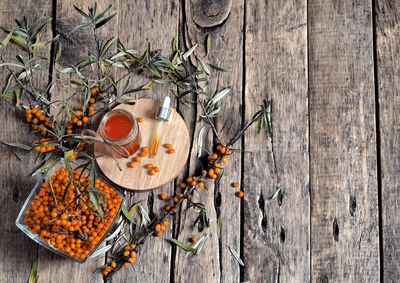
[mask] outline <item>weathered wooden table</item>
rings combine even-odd
[[[226,137],[231,136],[253,114],[264,99],[271,99],[274,131],[272,141],[264,134],[257,135],[253,127],[235,147],[245,150],[235,154],[219,189],[211,188],[203,199],[212,210],[211,218],[221,217],[222,231],[217,234],[217,222],[212,222],[210,238],[201,254],[190,257],[164,240],[153,239],[148,242],[134,267],[125,270],[116,275],[113,282],[353,282],[400,282],[400,182],[398,177],[400,169],[400,95],[400,25],[400,1],[384,0],[280,0],[274,1],[252,0],[215,1],[207,0],[166,1],[146,0],[117,0],[114,7],[118,14],[110,28],[102,30],[105,36],[116,35],[133,48],[143,48],[148,40],[160,48],[169,49],[173,36],[186,46],[201,43],[210,33],[213,44],[212,59],[221,65],[234,67],[232,72],[220,75],[211,83],[211,87],[231,85],[236,91],[223,110],[226,115],[217,122]],[[16,229],[14,220],[34,181],[26,177],[34,161],[21,163],[2,145],[0,164],[1,171],[0,244],[0,282],[26,282],[33,261],[38,260],[39,282],[102,282],[101,277],[91,272],[106,259],[101,257],[79,265],[53,255],[39,247]],[[63,34],[79,19],[69,1],[22,0],[0,0],[0,25],[11,25],[15,18],[44,16],[56,18],[52,32]],[[28,141],[28,128],[13,113],[10,107],[2,104],[0,108],[1,125],[0,140],[5,141]],[[61,64],[66,66],[90,50],[87,37],[82,35],[66,45]],[[184,239],[190,236],[192,219],[186,214],[175,218],[173,231],[165,236]],[[199,129],[195,127],[196,109],[179,106],[195,139]],[[235,179],[240,180],[246,196],[242,202],[235,197],[229,185]],[[227,247],[240,251],[246,267],[240,267]],[[196,163],[195,146],[185,173],[192,171]],[[72,1],[80,7],[94,4],[92,0]],[[161,96],[169,90],[158,86],[155,96]],[[147,194],[131,194],[132,199],[146,199]],[[98,0],[99,7],[105,7],[109,1]],[[165,186],[164,191],[172,193],[174,185]],[[1,82],[6,77],[0,73]]]

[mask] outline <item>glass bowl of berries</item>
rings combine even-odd
[[[57,254],[80,263],[85,262],[88,257],[95,252],[114,227],[123,203],[123,194],[100,177],[91,175],[86,166],[70,163],[67,170],[63,159],[59,159],[36,184],[25,202],[16,220],[16,226],[32,239],[40,245]]]

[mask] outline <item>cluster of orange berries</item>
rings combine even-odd
[[[146,157],[148,153],[148,147],[146,146],[143,147],[142,146],[138,152],[137,156],[133,157],[132,161],[128,163],[128,167],[133,168],[135,168],[138,162],[140,162],[142,157]]]
[[[175,153],[175,149],[174,149],[172,144],[168,143],[166,144],[164,144],[164,146],[167,150],[168,155],[169,154],[173,154]]]
[[[99,92],[99,87],[95,87],[91,88],[90,93],[91,91],[91,97],[89,100],[89,107],[87,107],[86,112],[84,108],[76,109],[75,109],[66,128],[66,133],[68,134],[72,134],[73,132],[73,127],[82,127],[83,125],[88,123],[89,119],[89,117],[93,116],[95,111],[95,107],[93,105],[96,101],[96,97]]]
[[[75,191],[77,188],[73,182],[71,182],[68,189],[69,178],[66,168],[60,168],[56,172],[47,182],[42,184],[25,213],[24,221],[32,233],[37,234],[45,244],[49,245],[66,255],[78,259],[82,259],[86,258],[102,239],[116,216],[122,201],[121,195],[114,189],[99,179],[96,179],[95,184],[96,188],[100,191],[99,196],[106,204],[103,209],[104,213],[104,221],[98,216],[96,208],[93,206],[88,207],[90,200],[87,194],[83,193],[78,200]],[[82,186],[90,186],[90,180],[81,174],[79,170],[72,172],[72,177],[76,181],[80,179]]]
[[[147,169],[149,174],[152,175],[154,175],[159,172],[159,167],[157,166],[155,166],[151,163],[149,163],[144,166],[145,168],[146,169]]]
[[[217,179],[219,174],[221,173],[221,163],[226,164],[228,161],[228,156],[232,154],[234,152],[230,149],[227,149],[225,145],[218,144],[216,147],[216,151],[214,152],[210,155],[208,157],[209,162],[209,166],[208,170],[204,170],[202,171],[202,175],[204,176],[208,175],[209,178],[213,179]]]
[[[134,264],[136,262],[137,258],[137,253],[133,250],[137,247],[136,246],[133,242],[132,244],[125,246],[122,252],[122,254],[124,261],[123,265],[125,268],[129,267],[130,264]],[[105,266],[102,271],[103,276],[107,276],[111,271],[117,267],[117,265],[116,261],[112,261],[112,262]]]
[[[37,146],[33,148],[38,152],[43,153],[52,151],[56,149],[56,147],[52,145],[47,145],[49,144],[49,140],[47,139],[42,138],[41,140],[40,138],[40,142],[34,142],[34,146],[35,144],[39,144],[41,145]]]
[[[25,110],[25,114],[26,122],[30,124],[33,124],[33,128],[38,131],[40,131],[44,137],[47,133],[46,126],[49,126],[50,122],[48,117],[46,117],[43,111],[36,107],[32,107],[34,108],[28,108]]]
[[[169,221],[166,219],[155,225],[154,230],[154,235],[155,237],[159,237],[162,236],[163,232],[165,232],[167,227],[170,225]]]

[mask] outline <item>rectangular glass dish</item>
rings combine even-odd
[[[39,179],[27,198],[16,220],[16,226],[29,237],[43,247],[59,255],[80,263],[84,262],[97,250],[104,240],[113,230],[123,203],[123,194],[98,175],[95,181],[95,190],[91,189],[90,177],[86,178],[87,170],[83,174],[79,171],[74,169],[78,164],[71,163],[72,171],[69,179],[63,159],[60,159]]]

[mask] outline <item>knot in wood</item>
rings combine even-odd
[[[218,25],[222,23],[228,17],[232,4],[232,0],[191,0],[191,8],[193,17],[193,21],[199,26],[205,28],[213,27]]]

